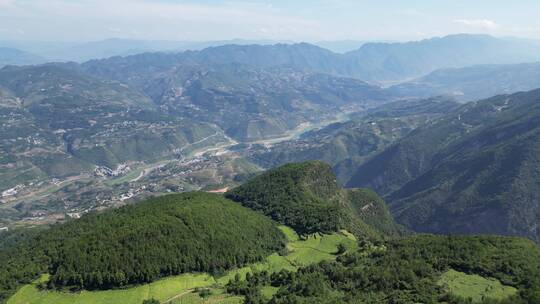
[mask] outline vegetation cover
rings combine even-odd
[[[466,104],[439,119],[418,128],[362,165],[347,186],[352,187],[366,187],[374,190],[385,198],[397,221],[418,232],[449,234],[492,234],[522,236],[540,242],[540,230],[538,226],[540,207],[540,90],[504,95]]]
[[[11,304],[75,304],[138,304],[147,299],[155,299],[163,303],[188,303],[192,304],[207,303],[243,303],[243,297],[226,293],[226,284],[237,276],[244,280],[248,273],[265,271],[270,274],[284,270],[294,271],[297,269],[326,260],[332,260],[337,257],[338,247],[344,246],[346,252],[355,252],[358,248],[357,241],[351,234],[344,231],[328,235],[315,234],[301,239],[291,228],[284,226],[278,227],[287,237],[287,255],[275,253],[267,257],[263,261],[251,264],[222,273],[188,273],[164,278],[151,283],[118,289],[69,292],[64,290],[45,290],[40,288],[50,279],[50,275],[43,275],[37,280],[20,288],[6,303]],[[207,298],[202,297],[199,293],[206,294],[209,289],[212,294]]]
[[[320,161],[307,161],[299,163],[292,163],[270,170],[227,192],[227,197],[247,207],[261,212],[279,222],[293,228],[298,233],[304,235],[315,233],[330,233],[346,229],[358,236],[370,238],[380,238],[386,235],[397,235],[402,233],[403,229],[394,222],[383,200],[373,192],[360,189],[348,190],[340,188],[330,166]]]
[[[246,207],[262,212],[277,221],[291,227],[301,234],[308,234],[318,232],[328,233],[337,231],[345,226],[343,210],[337,204],[331,201],[339,190],[330,167],[322,162],[305,162],[301,163],[289,164],[269,171],[226,193],[226,197],[239,202]]]
[[[81,219],[55,226],[39,234],[0,251],[0,271],[1,299],[6,299],[19,285],[33,281],[40,273],[50,273],[49,287],[61,287],[66,286],[77,289],[107,289],[134,284],[151,282],[161,277],[188,272],[206,272],[213,273],[259,261],[274,252],[282,250],[285,244],[285,235],[267,218],[217,195],[202,193],[187,193],[156,198],[135,205],[86,216]]]
[[[229,292],[246,295],[246,303],[352,303],[471,303],[472,300],[453,293],[439,284],[439,279],[454,268],[468,274],[477,274],[491,278],[505,285],[517,288],[520,293],[510,292],[499,294],[495,293],[483,299],[474,298],[475,303],[540,303],[540,249],[532,242],[525,239],[482,236],[475,237],[421,235],[389,242],[382,246],[375,247],[365,244],[359,251],[339,256],[336,261],[326,261],[299,269],[297,272],[283,271],[274,274],[258,273],[249,276],[244,280],[233,280],[229,285]],[[267,290],[267,285],[278,289],[270,299],[263,296],[263,291]],[[504,288],[512,291],[511,287]]]

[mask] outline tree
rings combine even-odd
[[[212,295],[212,294],[211,290],[207,288],[203,288],[198,291],[198,294],[201,298],[206,299]]]
[[[347,247],[342,243],[339,243],[337,247],[337,251],[336,254],[339,255],[343,254],[347,251]]]

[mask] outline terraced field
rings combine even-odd
[[[231,304],[242,303],[242,298],[228,295],[224,293],[224,286],[238,273],[242,278],[249,272],[265,270],[269,272],[275,272],[284,269],[295,271],[298,267],[334,258],[339,244],[345,245],[348,250],[354,250],[358,248],[356,240],[353,236],[345,231],[329,235],[314,234],[304,239],[300,238],[291,228],[283,226],[280,228],[288,238],[288,254],[282,257],[276,253],[272,254],[263,262],[230,271],[222,276],[212,276],[208,274],[185,274],[164,279],[145,285],[125,289],[102,291],[85,291],[74,293],[51,291],[42,291],[37,287],[41,283],[47,281],[48,277],[44,276],[32,284],[27,285],[22,288],[9,300],[7,304],[140,304],[145,299],[154,298],[163,303],[180,304],[187,304],[210,303]],[[211,288],[212,295],[204,299],[199,296],[195,288]],[[263,293],[270,297],[276,290],[266,288]]]

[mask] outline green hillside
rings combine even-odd
[[[515,304],[536,303],[540,302],[540,249],[533,243],[524,239],[495,237],[453,237],[422,235],[388,242],[383,249],[358,252],[341,256],[334,262],[325,262],[303,268],[295,273],[282,273],[278,276],[271,276],[269,285],[279,288],[269,303],[442,303],[462,304],[469,303],[468,298],[474,299],[474,303],[510,303]],[[262,284],[253,284],[248,294],[256,295]],[[499,288],[489,290],[479,289],[478,282]],[[457,278],[448,277],[455,269],[464,274]]]
[[[227,192],[225,196],[247,207],[261,212],[279,222],[291,227],[301,234],[308,234],[316,232],[328,233],[346,229],[360,236],[371,237],[381,237],[381,231],[391,234],[397,233],[400,229],[393,221],[383,201],[374,193],[362,190],[344,190],[338,187],[336,179],[329,165],[318,161],[309,161],[301,163],[292,163],[268,171]],[[371,226],[365,223],[370,221],[375,225]],[[370,215],[371,212],[374,216],[372,219]]]
[[[347,185],[353,187],[361,186],[374,189],[385,197],[398,221],[418,231],[442,233],[484,233],[523,236],[540,241],[540,231],[537,226],[540,203],[540,158],[540,90],[499,96],[485,100],[467,104],[444,117],[414,131],[361,166]]]
[[[344,216],[343,212],[336,203],[332,202],[339,189],[329,166],[319,162],[307,162],[303,163],[290,164],[267,172],[228,192],[226,197],[239,202],[249,208],[262,212],[275,220],[293,228],[299,233],[306,234],[317,232],[333,232],[345,227]]]
[[[161,277],[190,272],[202,272],[217,273],[224,270],[260,261],[272,253],[284,249],[285,236],[270,220],[218,195],[199,193],[186,193],[159,197],[131,206],[86,216],[81,219],[58,225],[6,248],[0,251],[0,278],[2,299],[6,299],[20,284],[29,283],[40,274],[50,273],[49,287],[79,289],[107,289],[151,282]]]
[[[1,300],[10,303],[118,303],[135,304],[146,299],[154,298],[166,303],[330,303],[467,303],[469,297],[476,303],[536,303],[540,298],[540,248],[531,241],[518,238],[487,236],[464,236],[404,235],[404,230],[395,224],[383,200],[374,191],[363,189],[344,190],[338,187],[330,166],[317,161],[285,165],[257,176],[222,196],[195,192],[158,197],[138,204],[94,214],[43,230],[30,230],[26,233],[11,231],[0,244],[0,282],[2,287]],[[278,228],[270,218],[292,226]],[[227,196],[260,213],[255,212],[226,198]]]
[[[86,290],[73,292],[58,290],[44,290],[39,287],[50,279],[47,274],[32,283],[22,287],[8,300],[7,304],[35,304],[62,303],[93,304],[139,304],[144,300],[153,298],[162,302],[200,304],[209,302],[214,303],[243,303],[243,297],[226,293],[227,284],[237,276],[244,280],[248,274],[265,271],[269,274],[277,273],[284,270],[294,271],[302,267],[328,260],[334,260],[338,256],[336,253],[340,244],[344,245],[349,253],[357,250],[358,246],[354,237],[346,232],[341,232],[327,235],[315,234],[302,239],[289,227],[281,226],[280,228],[287,237],[287,255],[282,255],[275,253],[269,256],[264,260],[225,272],[212,273],[190,273],[167,277],[148,284],[111,290]],[[198,289],[207,289],[211,291],[211,295],[205,299],[199,295]]]

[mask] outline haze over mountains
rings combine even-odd
[[[461,68],[443,69],[437,70],[423,77],[390,87],[390,91],[401,96],[427,97],[441,95],[447,96],[463,102],[481,99],[501,94],[506,94],[521,91],[527,91],[540,87],[540,63],[520,63],[522,64],[500,65],[478,65]]]
[[[335,50],[333,42],[323,42],[309,45],[285,42],[289,47],[275,47],[267,48],[254,46],[274,45],[280,41],[257,41],[241,40],[198,42],[148,41],[114,39],[81,44],[64,42],[62,47],[54,49],[52,42],[33,43],[27,42],[7,41],[0,43],[0,46],[20,49],[37,55],[50,61],[75,61],[79,62],[116,56],[126,56],[147,52],[164,52],[175,53],[187,50],[197,51],[210,47],[218,47],[214,52],[230,52],[220,58],[229,57],[228,61],[238,61],[242,58],[231,56],[235,49],[231,45],[241,49],[245,46],[249,56],[243,56],[243,60],[254,60],[264,55],[272,55],[274,62],[264,62],[265,65],[278,63],[303,68],[310,68],[318,72],[329,73],[358,78],[367,81],[384,83],[404,80],[425,75],[437,69],[462,67],[481,64],[508,64],[539,61],[540,41],[510,38],[496,38],[485,35],[471,35],[461,34],[449,36],[402,43],[389,43],[385,42],[375,43],[347,42],[351,44],[358,43],[357,47],[342,53],[334,53],[323,48],[329,46]],[[291,57],[294,52],[301,53],[301,59]],[[23,57],[20,62],[12,61],[11,64],[26,64]],[[211,51],[206,51],[198,57],[203,57]],[[341,42],[335,41],[336,46]]]

